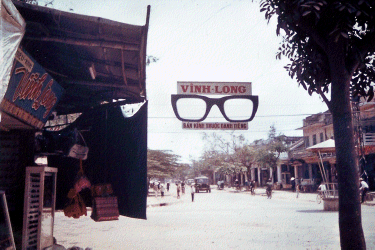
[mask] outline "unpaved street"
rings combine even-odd
[[[90,247],[95,250],[104,249],[339,249],[338,212],[323,212],[323,205],[314,202],[316,194],[301,194],[298,200],[293,193],[282,191],[274,191],[272,199],[268,199],[258,190],[257,195],[252,196],[247,192],[235,192],[231,190],[219,190],[213,189],[211,193],[195,193],[195,201],[191,202],[189,193],[186,193],[178,203],[172,203],[166,206],[149,207],[147,211],[148,220],[140,220],[122,217],[117,221],[95,222],[88,216],[77,220],[65,217],[60,211],[56,216],[55,231],[54,235],[59,243],[67,248],[75,245],[83,248]],[[367,244],[367,249],[375,249],[375,237],[374,233],[375,217],[375,206],[362,205],[363,226]],[[168,198],[175,198],[174,193]]]

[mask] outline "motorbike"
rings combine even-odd
[[[224,181],[218,181],[217,184],[219,190],[223,190],[224,188]]]

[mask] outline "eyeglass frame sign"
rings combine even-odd
[[[171,97],[172,107],[174,112],[176,116],[180,121],[187,122],[200,122],[206,119],[213,105],[216,105],[226,120],[230,122],[249,122],[254,118],[258,108],[259,100],[258,96],[248,95],[234,95],[226,96],[219,98],[210,98],[206,96],[197,95],[183,94],[172,94]],[[196,119],[186,119],[181,117],[178,112],[177,105],[177,100],[186,98],[196,98],[205,101],[206,105],[206,109],[205,113],[202,118]],[[225,113],[224,106],[225,101],[230,99],[247,99],[253,101],[253,110],[250,118],[241,120],[234,119],[230,119]]]

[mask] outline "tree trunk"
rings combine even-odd
[[[330,64],[331,68],[332,83],[331,88],[331,103],[330,110],[332,114],[335,140],[337,166],[339,197],[339,224],[341,249],[366,249],[366,245],[361,220],[361,208],[359,192],[359,172],[356,155],[351,110],[350,95],[349,91],[351,76],[347,74],[343,61],[338,60],[331,60]],[[344,56],[340,57],[340,53],[336,49],[335,54],[336,59],[344,58]]]

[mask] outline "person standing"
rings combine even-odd
[[[184,180],[181,184],[181,188],[182,194],[185,194],[185,185]]]
[[[365,197],[367,192],[369,189],[369,187],[367,183],[361,178],[360,179],[360,190],[362,193],[362,197],[361,202],[362,204],[365,200]]]
[[[290,179],[292,187],[292,191],[295,192],[296,191],[296,187],[295,178],[293,177]]]
[[[170,183],[168,181],[167,184],[167,191],[169,192]]]
[[[180,194],[181,188],[179,184],[175,184],[177,185],[177,199],[181,198],[180,197]]]
[[[296,198],[300,197],[299,196],[300,186],[300,181],[297,177],[295,180],[295,186],[297,195]]]
[[[160,188],[161,193],[161,197],[164,197],[164,194],[165,190],[164,185],[161,185],[161,190]]]
[[[192,186],[189,188],[191,188],[191,192],[192,202],[194,202],[194,197],[195,189],[194,185],[190,185]]]

